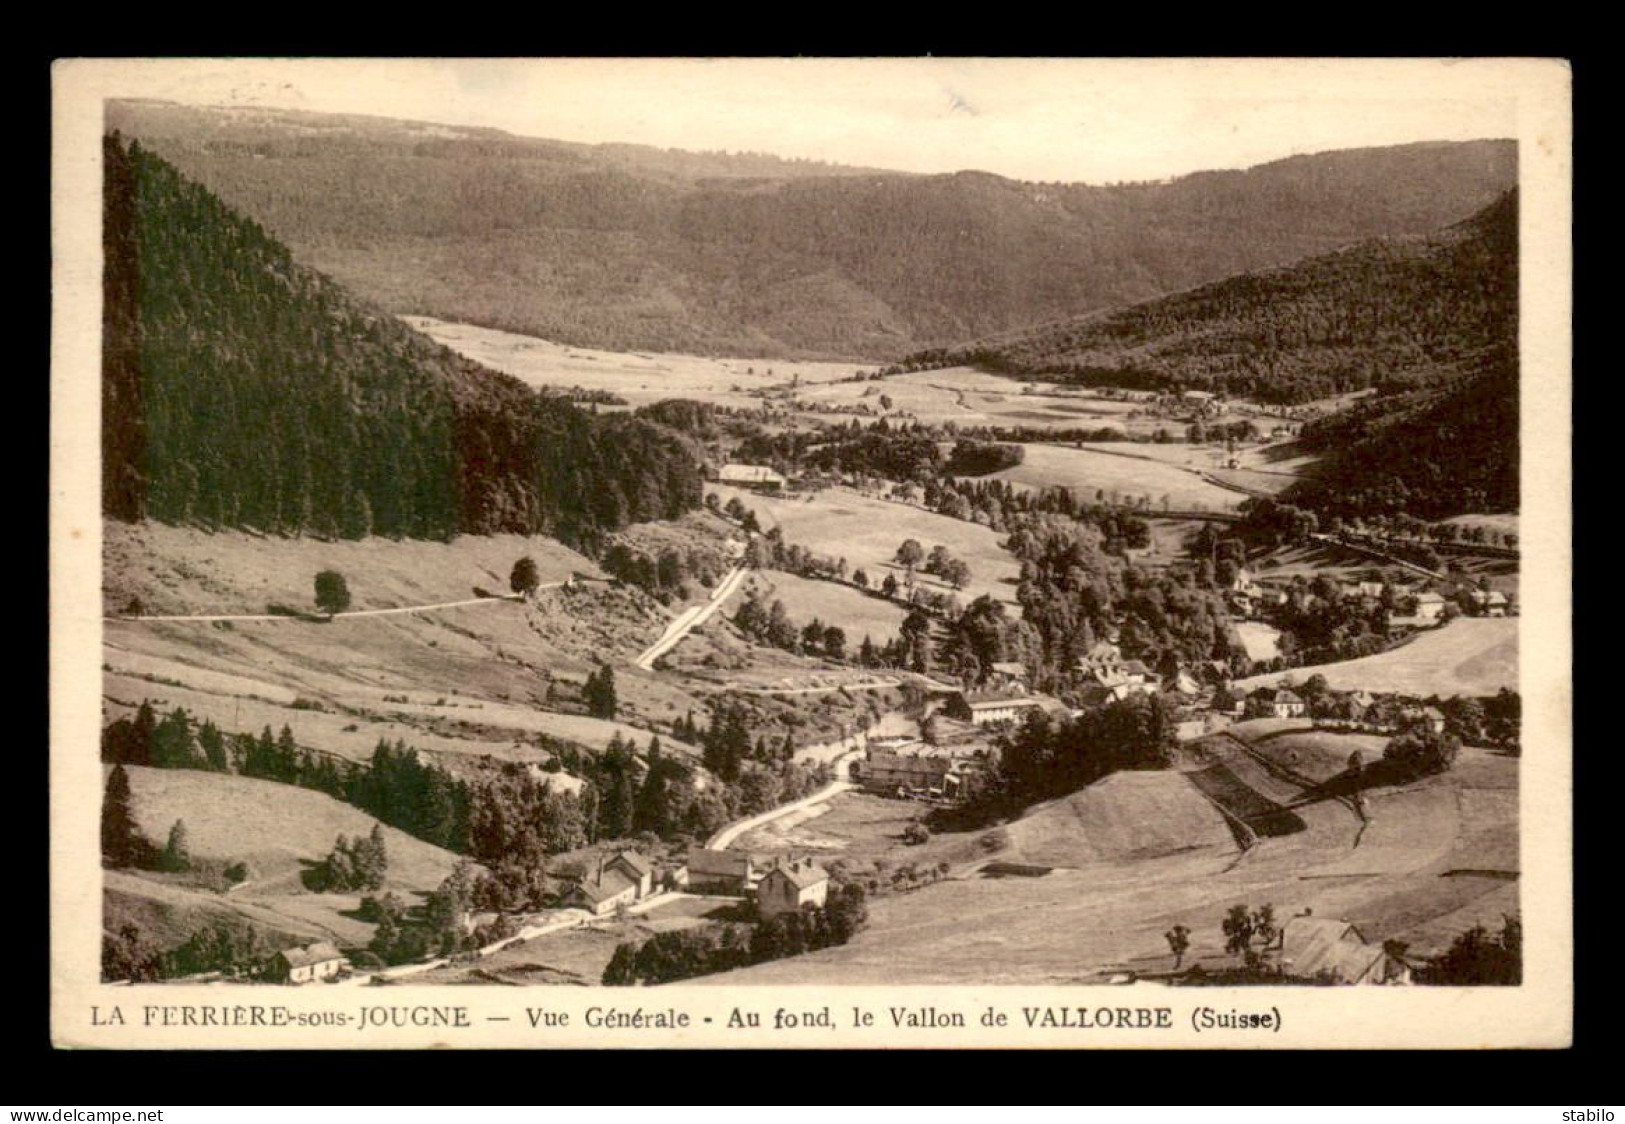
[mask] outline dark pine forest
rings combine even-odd
[[[700,468],[676,434],[641,419],[588,413],[456,355],[293,260],[286,247],[159,158],[114,134],[105,139],[103,387],[104,513],[116,519],[244,528],[281,535],[447,539],[457,534],[544,533],[591,550],[607,532],[637,521],[676,517],[700,502]]]

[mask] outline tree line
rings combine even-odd
[[[115,519],[254,529],[271,534],[356,538],[372,535],[446,540],[458,533],[548,534],[592,551],[608,532],[636,521],[674,518],[699,504],[700,470],[682,439],[664,428],[626,416],[594,416],[455,355],[296,262],[284,246],[147,150],[114,134],[105,140],[103,402],[104,512]]]

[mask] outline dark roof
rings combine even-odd
[[[597,880],[584,879],[576,885],[576,890],[583,896],[594,902],[606,900],[635,887],[635,882],[616,870],[606,870]]]
[[[610,860],[610,864],[619,863],[631,868],[639,877],[653,873],[653,866],[646,858],[636,851],[624,851],[617,854]]]
[[[344,959],[343,955],[333,944],[326,942],[317,942],[309,945],[282,950],[279,954],[290,968],[310,966],[310,965]]]
[[[750,868],[750,857],[747,853],[722,850],[696,849],[687,856],[687,865],[691,879],[694,875],[707,875],[746,878]]]

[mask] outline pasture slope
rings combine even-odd
[[[982,525],[954,519],[910,505],[872,498],[847,488],[831,488],[809,496],[768,496],[717,484],[707,484],[707,491],[717,493],[723,503],[735,497],[756,514],[763,528],[780,527],[786,543],[800,545],[819,555],[848,560],[849,572],[864,568],[872,586],[877,586],[889,572],[903,582],[906,573],[892,561],[899,545],[909,537],[918,540],[927,552],[939,543],[968,564],[972,575],[964,590],[956,590],[932,576],[916,570],[916,581],[927,588],[957,595],[964,604],[984,594],[1005,603],[1011,613],[1020,614],[1014,595],[1020,564],[1002,545],[1002,536]]]
[[[1145,498],[1147,512],[1153,514],[1163,510],[1233,512],[1245,495],[1216,485],[1186,467],[1135,454],[1140,446],[1126,446],[1121,450],[1108,450],[1102,447],[1076,448],[1057,445],[1027,444],[1023,464],[993,474],[993,478],[1032,488],[1067,487],[1082,499],[1092,502],[1099,496],[1108,500],[1114,497],[1135,501]]]
[[[164,711],[177,706],[232,733],[290,726],[301,744],[364,761],[381,739],[407,741],[455,767],[457,758],[484,757],[545,763],[553,754],[537,744],[541,734],[596,751],[618,733],[648,740],[638,724],[679,716],[701,704],[678,684],[625,666],[667,625],[671,613],[636,590],[589,582],[574,588],[543,589],[532,602],[492,601],[442,610],[321,621],[290,618],[234,622],[109,620],[103,627],[102,705],[105,721],[128,714],[145,699]],[[506,591],[508,570],[523,554],[536,558],[543,582],[599,573],[591,561],[551,540],[516,536],[461,537],[449,543],[369,541],[329,543],[109,522],[104,539],[104,600],[117,613],[138,596],[145,612],[262,612],[269,602],[308,606],[313,575],[323,567],[345,572],[357,608],[437,603],[469,594],[474,586]],[[618,681],[622,721],[614,723],[559,712],[547,702],[551,681],[580,682],[606,658],[624,669]],[[689,748],[664,738],[677,753]]]
[[[768,605],[775,599],[783,601],[789,619],[799,625],[805,625],[816,618],[827,625],[837,625],[843,629],[850,647],[855,647],[866,635],[882,645],[896,638],[907,613],[903,607],[882,598],[865,594],[850,586],[839,583],[808,579],[780,571],[757,571],[746,582],[760,589]]]
[[[1221,922],[1230,906],[1272,904],[1281,918],[1311,909],[1318,916],[1348,919],[1370,940],[1399,939],[1420,957],[1441,953],[1459,931],[1518,909],[1517,760],[1468,748],[1450,773],[1397,787],[1367,790],[1365,823],[1348,802],[1314,791],[1322,779],[1341,770],[1357,746],[1371,759],[1373,739],[1307,732],[1292,724],[1238,724],[1241,741],[1219,734],[1187,748],[1191,773],[1117,774],[1071,796],[1037,806],[1003,827],[974,833],[934,835],[927,847],[961,864],[943,882],[870,901],[870,926],[846,946],[694,981],[703,985],[898,984],[1026,985],[1100,983],[1117,973],[1166,973],[1173,965],[1163,934],[1176,923],[1192,931],[1186,966],[1225,967],[1235,961],[1225,950]],[[1219,799],[1234,799],[1243,813],[1279,817],[1277,834],[1259,834],[1244,851],[1231,835],[1219,810],[1197,794],[1195,772],[1223,766],[1227,778]],[[841,816],[847,795],[822,816],[785,833],[839,849],[840,833],[825,825]],[[987,859],[1013,860],[1030,877],[1004,877]]]
[[[361,900],[358,893],[310,893],[300,878],[332,849],[338,835],[366,836],[377,821],[360,810],[316,792],[262,780],[206,772],[128,767],[137,824],[145,836],[162,846],[176,820],[184,820],[193,859],[248,863],[248,880],[224,895],[190,883],[187,876],[125,871],[105,871],[106,925],[114,929],[124,920],[136,920],[165,945],[178,944],[199,926],[212,922],[252,925],[268,939],[283,942],[323,939],[365,944],[373,928],[353,915]],[[386,826],[383,831],[389,863],[383,892],[394,892],[410,902],[439,885],[456,865],[457,856]]]
[[[1505,688],[1518,690],[1518,618],[1461,618],[1421,634],[1399,647],[1372,656],[1329,664],[1301,667],[1238,681],[1236,687],[1244,692],[1290,680],[1300,682],[1315,674],[1324,675],[1332,690],[1364,690],[1376,693],[1401,693],[1418,697],[1490,696]]]

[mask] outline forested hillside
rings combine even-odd
[[[1070,376],[1082,382],[1161,389],[1209,389],[1269,402],[1295,403],[1366,388],[1436,383],[1478,368],[1482,356],[1517,338],[1517,198],[1513,190],[1466,221],[1425,237],[1368,242],[1278,270],[1244,275],[1110,313],[1078,318],[1026,332],[916,356],[918,362],[973,363],[994,371]]]
[[[107,124],[133,135],[290,246],[297,257],[393,312],[427,314],[587,346],[726,354],[887,358],[1158,296],[1228,276],[1287,263],[1363,239],[1423,234],[1468,216],[1516,183],[1516,148],[1512,141],[1426,144],[1295,157],[1244,171],[1201,173],[1166,182],[1106,186],[1022,183],[979,172],[924,176],[831,167],[757,156],[665,152],[628,145],[587,146],[407,122],[262,109],[195,108],[155,102],[112,102]]]
[[[661,428],[627,417],[595,417],[455,355],[300,263],[258,224],[232,211],[161,159],[114,134],[105,141],[104,510],[112,518],[248,528],[275,534],[448,538],[457,533],[547,533],[582,546],[629,522],[674,517],[700,501],[700,471],[678,438]]]
[[[1327,516],[1356,517],[1407,514],[1427,520],[1467,513],[1511,512],[1519,509],[1519,383],[1516,351],[1510,346],[1484,358],[1484,370],[1441,387],[1383,397],[1305,427],[1303,445],[1324,454],[1313,474],[1284,497]]]

